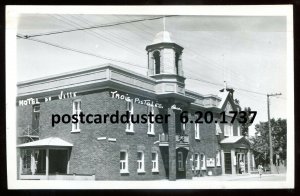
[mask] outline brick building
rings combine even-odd
[[[182,59],[183,48],[171,40],[168,32],[164,31],[157,34],[152,44],[145,47],[148,54],[148,69],[147,76],[135,73],[130,68],[126,69],[110,64],[90,68],[24,82],[18,83],[17,111],[18,155],[18,173],[19,179],[74,179],[97,180],[149,180],[164,179],[175,180],[179,178],[185,178],[190,179],[194,176],[232,174],[239,173],[240,161],[244,163],[245,172],[250,172],[254,166],[249,141],[240,134],[240,126],[237,122],[230,124],[219,123],[221,118],[220,113],[225,111],[227,121],[232,118],[228,111],[240,111],[240,106],[233,99],[234,90],[225,87],[216,95],[202,95],[185,89],[185,80]],[[58,123],[52,126],[52,114],[68,120],[66,115],[81,114],[113,114],[118,110],[120,115],[128,113],[133,115],[152,114],[170,115],[167,123],[113,123],[109,121],[105,123]],[[213,116],[212,123],[195,123],[197,111],[206,112],[211,112]],[[189,119],[187,123],[180,123],[180,117],[183,111],[187,111],[186,115]]]

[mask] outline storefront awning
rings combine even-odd
[[[49,137],[51,138],[47,138],[31,142],[18,145],[17,147],[23,148],[26,147],[71,147],[74,145],[61,139],[57,137]]]

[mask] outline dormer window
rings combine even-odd
[[[153,54],[154,61],[155,67],[155,74],[160,74],[160,52],[159,51],[155,51]]]

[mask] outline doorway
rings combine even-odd
[[[176,151],[176,177],[177,179],[181,179],[186,178],[186,163],[188,152],[188,150],[184,148],[178,148]]]
[[[68,150],[49,150],[49,174],[67,174],[68,160]]]
[[[232,164],[231,157],[231,153],[224,153],[225,163],[225,174],[232,174]]]

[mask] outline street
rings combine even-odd
[[[285,181],[286,179],[286,175],[284,174],[263,174],[260,179],[259,174],[246,174],[242,175],[230,175],[214,176],[196,177],[193,178],[193,180],[210,181]]]

